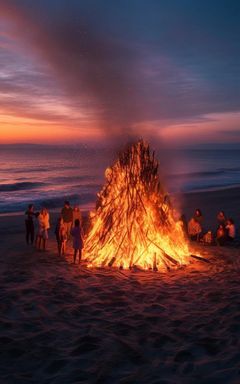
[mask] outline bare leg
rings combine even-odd
[[[30,235],[29,227],[29,223],[26,219],[25,223],[26,227],[26,243],[29,244],[29,233]]]
[[[59,242],[57,243],[58,251],[58,255],[61,256],[61,248],[62,244]]]
[[[62,243],[62,255],[64,255],[66,250],[66,243],[65,239]]]
[[[77,249],[74,249],[74,265],[76,261],[77,252]]]
[[[82,249],[79,249],[79,264],[80,264],[82,256]]]
[[[37,234],[35,241],[35,246],[37,249],[38,245],[38,236]]]
[[[32,245],[34,242],[34,225],[32,221],[30,228],[31,243]]]
[[[36,239],[36,247],[39,251],[40,250],[41,244],[41,236],[38,235]]]

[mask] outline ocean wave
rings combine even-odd
[[[49,172],[49,168],[50,167],[29,167],[27,168],[9,168],[1,169],[0,171],[3,173],[27,174],[31,173],[42,172]],[[58,165],[60,166],[51,167],[50,171],[51,170],[52,171],[62,170],[63,166],[63,165]],[[69,170],[76,169],[76,166],[66,166],[64,165],[64,170]]]
[[[68,194],[64,194],[64,193],[60,196],[56,196],[45,198],[41,198],[29,199],[28,204],[25,199],[25,201],[19,201],[11,203],[10,202],[6,203],[6,201],[0,200],[0,213],[7,213],[25,211],[29,203],[33,203],[36,209],[40,209],[41,207],[45,207],[48,209],[52,209],[59,208],[63,207],[65,200],[68,200],[72,206],[77,205],[81,206],[89,203],[94,204],[96,200],[96,193]]]
[[[26,173],[43,172],[48,172],[49,170],[48,168],[40,167],[32,167],[34,168],[28,167],[30,168],[9,168],[1,169],[1,172],[4,173],[17,173],[15,174],[21,173],[25,174]]]
[[[186,193],[191,192],[214,191],[217,191],[225,189],[230,189],[237,188],[240,186],[240,182],[235,182],[237,183],[232,182],[234,183],[229,183],[223,184],[225,183],[209,184],[204,184],[196,186],[197,185],[191,184],[189,185],[184,188],[185,189],[180,192]]]
[[[181,179],[184,178],[188,178],[207,177],[224,175],[230,172],[240,172],[240,167],[234,167],[232,168],[219,168],[213,171],[203,171],[186,173],[176,174],[172,174],[167,177],[170,178],[177,178]]]
[[[217,169],[222,172],[240,172],[240,167],[223,167],[221,168]]]
[[[96,200],[96,194],[90,193],[84,193],[82,194],[78,194],[64,195],[56,197],[50,197],[46,199],[40,199],[37,201],[35,201],[35,205],[37,203],[38,205],[43,206],[47,208],[57,208],[63,206],[65,200],[69,201],[71,205],[78,204],[88,203],[92,202]]]
[[[91,180],[95,181],[96,179],[96,177],[91,175],[85,175],[81,176],[77,175],[75,176],[61,176],[51,177],[51,182],[56,183],[61,183],[80,182],[91,181]]]
[[[29,190],[44,186],[48,184],[41,182],[20,182],[18,183],[4,184],[0,185],[0,192],[7,192],[25,190]]]

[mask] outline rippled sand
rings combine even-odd
[[[131,271],[89,270],[85,267],[71,264],[72,258],[71,249],[66,259],[57,257],[55,242],[50,241],[50,252],[37,252],[30,246],[25,246],[22,231],[18,230],[19,226],[11,225],[8,230],[1,229],[0,234],[3,239],[0,259],[1,263],[0,340],[0,382],[9,384],[28,383],[122,383],[240,383],[240,251],[236,248],[203,247],[198,249],[209,262],[194,261],[186,268],[166,274],[149,272]]]

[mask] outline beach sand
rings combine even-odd
[[[24,239],[24,218],[20,216],[0,217],[1,250],[0,255],[1,268],[0,355],[0,382],[9,384],[42,383],[66,384],[77,383],[156,383],[160,384],[181,383],[240,383],[240,249],[235,247],[197,246],[197,251],[210,262],[195,261],[185,268],[167,273],[107,270],[89,270],[84,266],[72,265],[72,250],[69,244],[66,258],[58,258],[52,228],[47,252],[38,252],[31,246],[26,245]],[[239,220],[239,194],[232,196],[230,191],[225,191],[225,199],[211,198],[211,194],[188,195],[184,203],[190,212],[193,207],[205,208],[200,204],[204,202],[213,214],[224,207],[224,202],[233,203],[224,209],[238,207],[234,217]]]

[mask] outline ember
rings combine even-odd
[[[85,257],[89,262],[89,266],[98,267],[107,267],[131,268],[135,266],[145,269],[164,270],[183,265],[189,262],[190,254],[186,240],[180,223],[174,221],[173,210],[159,179],[158,168],[158,162],[150,151],[148,146],[143,141],[139,142],[129,147],[119,155],[117,162],[111,167],[106,169],[105,174],[107,182],[99,194],[95,211],[90,213],[91,226],[85,242]]]

